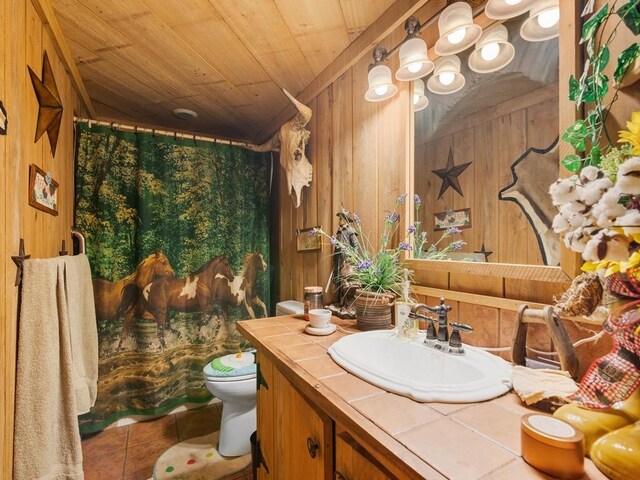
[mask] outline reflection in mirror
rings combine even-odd
[[[519,33],[525,16],[504,23],[509,41],[515,47],[515,56],[507,66],[494,73],[476,73],[470,69],[468,60],[473,48],[459,54],[465,86],[455,93],[446,95],[427,92],[429,106],[415,114],[415,192],[423,201],[416,220],[432,241],[437,241],[448,226],[460,227],[460,232],[445,238],[444,243],[463,239],[467,244],[448,259],[457,260],[558,266],[560,262],[560,241],[550,228],[554,212],[547,189],[558,177],[558,39],[534,43],[523,40]],[[417,259],[421,252],[413,252]],[[422,80],[428,85],[427,76]]]

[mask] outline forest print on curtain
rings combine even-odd
[[[85,236],[94,282],[99,338],[99,373],[97,402],[91,412],[80,417],[81,431],[90,432],[102,429],[122,416],[162,414],[185,402],[205,402],[212,398],[203,383],[202,368],[212,357],[251,348],[235,330],[235,320],[267,316],[270,293],[269,270],[269,161],[264,155],[233,146],[141,133],[131,133],[78,123],[76,199],[76,226]],[[249,308],[241,300],[245,292]]]

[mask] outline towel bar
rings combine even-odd
[[[78,254],[84,254],[86,251],[86,246],[85,239],[81,232],[75,229],[71,229],[71,233],[78,241],[79,250]]]

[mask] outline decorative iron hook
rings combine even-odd
[[[23,266],[25,260],[30,258],[31,256],[25,254],[24,239],[21,238],[19,245],[19,252],[18,256],[13,256],[11,257],[13,261],[17,267],[15,286],[19,286],[22,280]]]

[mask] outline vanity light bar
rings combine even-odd
[[[514,58],[515,50],[505,34],[506,30],[502,25],[493,25],[483,34],[482,28],[472,21],[483,10],[488,18],[499,19],[512,18],[530,11],[529,17],[523,25],[520,34],[526,41],[544,41],[558,36],[559,0],[489,0],[486,4],[473,11],[467,2],[456,2],[442,8],[422,25],[414,15],[404,23],[407,35],[403,41],[388,51],[379,44],[373,50],[374,63],[369,66],[368,85],[365,100],[372,102],[383,101],[395,95],[399,89],[393,84],[390,66],[385,64],[388,57],[399,50],[400,65],[395,75],[396,80],[413,82],[414,95],[425,95],[416,91],[416,81],[433,72],[427,83],[427,88],[435,94],[452,94],[464,87],[464,76],[460,73],[459,60],[455,54],[465,50],[475,44],[476,48],[469,58],[469,69],[479,73],[490,73],[505,67]],[[417,36],[437,20],[440,36],[433,49],[440,57],[435,63],[429,58],[427,43]],[[458,67],[443,69],[443,65]]]

